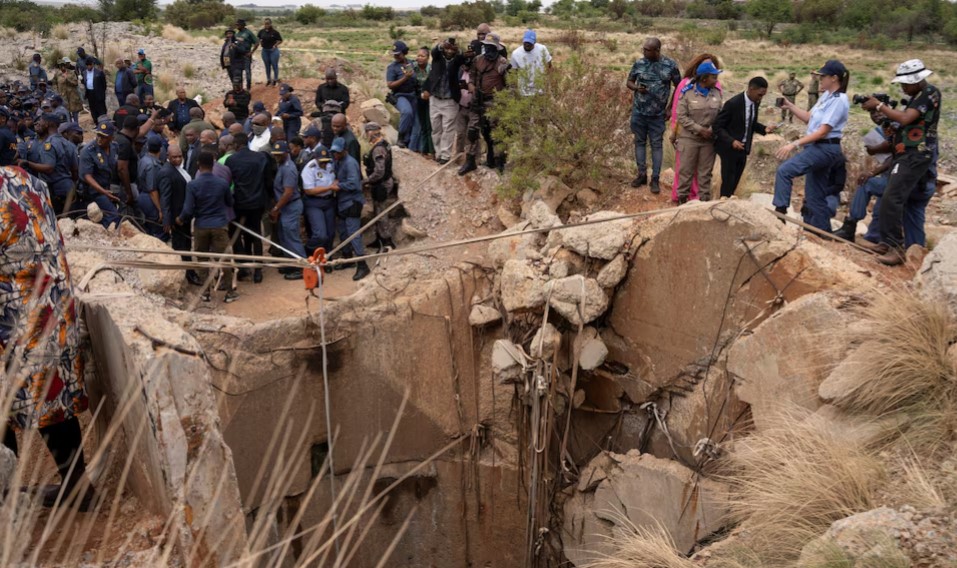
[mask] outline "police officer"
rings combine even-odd
[[[392,164],[392,154],[390,146],[383,136],[380,125],[375,122],[370,122],[365,125],[365,132],[371,146],[370,151],[362,158],[367,177],[363,182],[363,187],[369,190],[373,203],[373,214],[378,215],[397,200],[397,184],[393,177]],[[394,221],[388,214],[376,222],[376,230],[379,252],[396,248],[393,240],[394,232]]]
[[[279,94],[281,98],[279,104],[277,114],[281,117],[287,141],[298,135],[301,128],[301,119],[303,115],[303,111],[301,103],[297,96],[293,94],[294,88],[290,85],[283,83],[280,88]]]
[[[121,201],[119,197],[110,191],[111,178],[117,167],[117,149],[113,139],[116,132],[112,122],[106,119],[98,123],[95,130],[95,140],[84,147],[80,154],[79,161],[80,193],[86,200],[97,203],[103,213],[102,226],[107,227],[119,221],[117,205]]]
[[[300,237],[300,222],[303,212],[303,204],[299,190],[299,173],[295,165],[289,156],[289,149],[287,141],[279,141],[271,143],[270,152],[278,165],[273,185],[274,197],[276,204],[270,211],[269,218],[274,223],[280,222],[281,230],[279,234],[280,245],[302,258],[307,256]],[[298,269],[280,269],[286,280],[302,279],[302,271]]]
[[[163,147],[161,142],[154,137],[148,140],[145,148],[147,153],[137,161],[137,173],[138,205],[146,220],[145,232],[162,240],[167,240],[168,237],[164,228],[165,221],[160,200],[159,183],[159,173],[162,167],[159,156]]]
[[[17,153],[17,140],[15,135],[10,129],[7,122],[10,118],[10,114],[7,108],[0,106],[0,166],[5,166],[15,164]]]
[[[803,83],[802,83],[796,79],[796,74],[792,72],[789,75],[789,79],[781,82],[778,86],[779,91],[783,94],[786,99],[792,103],[794,103],[797,95],[804,87]],[[788,108],[782,107],[781,114],[782,122],[787,118],[789,122],[793,123],[793,118],[794,114]]]
[[[807,110],[811,110],[818,100],[820,88],[819,83],[818,76],[812,73],[807,92],[808,102]]]
[[[880,209],[880,241],[875,250],[881,253],[877,260],[886,265],[898,265],[904,262],[904,247],[907,243],[902,235],[903,218],[907,216],[917,231],[912,237],[915,244],[924,245],[925,238],[923,230],[925,209],[935,189],[938,146],[937,126],[941,109],[941,94],[937,87],[928,83],[925,79],[933,73],[918,58],[901,63],[892,82],[900,83],[903,91],[911,100],[905,109],[897,110],[871,97],[861,105],[866,110],[876,110],[900,125],[892,145],[894,156]]]
[[[678,150],[681,155],[679,175],[679,183],[677,191],[679,203],[688,201],[692,181],[696,176],[698,181],[700,201],[707,201],[711,200],[711,181],[715,155],[713,125],[722,106],[722,93],[715,86],[721,70],[717,69],[711,61],[705,61],[697,67],[694,80],[682,89],[678,106],[677,117],[680,131],[677,138]]]
[[[330,151],[324,147],[318,146],[311,154],[312,158],[306,164],[301,174],[304,197],[304,211],[309,227],[309,238],[305,247],[310,251],[320,247],[330,251],[335,235],[336,199],[334,190],[335,174]],[[318,130],[313,125],[314,135],[318,137]]]
[[[65,212],[65,207],[74,189],[74,184],[78,174],[78,164],[75,149],[71,149],[72,145],[61,136],[58,132],[59,123],[56,115],[50,114],[41,115],[40,126],[41,136],[33,144],[27,158],[28,162],[27,166],[34,171],[47,183],[55,213],[59,215]]]
[[[334,160],[334,169],[336,177],[333,187],[336,192],[338,216],[343,220],[340,232],[340,239],[344,241],[360,229],[362,208],[365,201],[363,196],[359,164],[348,153],[345,142],[342,138],[335,138],[332,143],[330,150]],[[349,246],[342,251],[345,258],[360,257],[366,253],[360,235],[351,241],[351,251]],[[370,269],[365,261],[358,261],[353,280],[358,281],[370,274]]]

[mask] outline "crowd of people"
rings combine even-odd
[[[835,59],[812,71],[806,110],[797,106],[795,98],[805,88],[793,72],[778,85],[781,123],[766,125],[759,121],[760,105],[770,86],[764,77],[751,78],[745,91],[726,99],[718,78],[722,72],[720,60],[715,54],[701,54],[690,63],[683,78],[676,61],[661,54],[661,41],[651,37],[643,44],[643,56],[633,64],[626,85],[634,93],[630,128],[634,135],[637,172],[632,187],[648,186],[650,191],[659,194],[664,138],[668,120],[666,109],[671,108],[671,142],[675,147],[675,176],[672,198],[678,205],[691,199],[710,200],[712,171],[716,158],[721,160],[721,196],[733,195],[741,179],[756,134],[767,135],[795,118],[808,125],[803,135],[779,148],[774,155],[782,161],[775,173],[773,205],[778,213],[786,214],[791,204],[793,180],[804,175],[805,187],[801,212],[804,223],[824,233],[832,233],[831,220],[837,213],[848,172],[841,144],[851,105],[846,93],[851,74],[843,63]],[[861,243],[878,253],[878,261],[889,266],[904,263],[906,247],[915,244],[926,246],[924,224],[926,208],[936,189],[938,146],[937,125],[941,110],[941,92],[926,80],[932,73],[918,58],[901,63],[891,83],[899,83],[906,98],[896,101],[885,94],[855,97],[855,102],[868,112],[877,127],[865,139],[867,153],[878,158],[878,167],[860,177],[847,218],[835,236],[854,242],[857,224],[865,217],[870,198],[877,197],[871,223]],[[647,146],[652,156],[651,179],[647,167]]]

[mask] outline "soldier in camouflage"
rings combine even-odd
[[[808,98],[808,104],[807,109],[810,111],[814,106],[817,102],[819,98],[819,92],[820,90],[818,77],[812,73],[810,82],[809,82],[807,94]]]
[[[643,57],[634,63],[628,77],[627,86],[634,94],[631,122],[631,129],[635,136],[635,156],[638,173],[631,185],[637,188],[647,183],[646,156],[646,141],[650,142],[652,154],[652,177],[650,188],[656,194],[659,190],[659,178],[663,154],[663,137],[666,124],[666,109],[670,108],[672,88],[677,86],[681,79],[679,68],[674,60],[660,54],[661,44],[659,38],[648,38],[643,45]]]
[[[797,95],[800,91],[804,89],[804,85],[796,79],[796,74],[792,72],[789,75],[789,79],[781,82],[778,86],[779,91],[792,103],[794,103]],[[783,122],[786,118],[789,122],[793,123],[793,112],[792,112],[786,108],[782,108],[781,113],[781,119]]]

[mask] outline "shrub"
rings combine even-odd
[[[52,33],[53,37],[59,40],[65,40],[69,38],[70,34],[69,28],[66,25],[60,24],[53,28]]]
[[[384,21],[393,20],[395,17],[395,13],[393,7],[381,7],[368,4],[363,6],[360,14],[363,19],[374,21]]]
[[[608,73],[599,67],[586,63],[577,54],[545,74],[540,75],[542,95],[524,97],[513,87],[499,94],[491,115],[499,120],[494,137],[503,144],[508,152],[511,173],[502,190],[509,194],[535,188],[541,175],[556,175],[570,185],[589,179],[597,179],[626,160],[631,150],[630,133],[627,128],[631,97],[620,77]],[[511,78],[510,84],[518,84],[522,78]]]
[[[481,0],[473,2],[464,2],[460,4],[455,4],[447,6],[440,17],[440,25],[443,30],[465,30],[474,28],[482,22],[491,24],[495,18],[495,11],[493,6],[488,2]]]
[[[428,5],[420,9],[420,14],[425,17],[437,17],[441,15],[443,11],[442,9],[436,6],[432,5]]]
[[[297,10],[294,15],[295,20],[300,23],[306,25],[311,25],[317,23],[319,19],[325,15],[325,10],[312,4],[305,4]]]
[[[422,26],[424,22],[424,19],[422,15],[418,13],[414,13],[409,16],[409,24],[413,26]]]
[[[182,66],[181,71],[184,77],[188,79],[192,79],[195,75],[195,67],[190,63],[186,63]]]
[[[188,0],[177,0],[165,8],[165,20],[169,23],[184,29],[198,29],[207,28],[219,24],[236,13],[235,8],[219,0],[201,0],[195,3]]]
[[[727,34],[727,29],[720,27],[706,29],[700,33],[701,39],[706,45],[713,46],[721,45],[725,41]]]
[[[390,38],[394,40],[398,40],[403,39],[406,35],[406,30],[400,27],[398,28],[393,24],[389,26],[389,34]]]

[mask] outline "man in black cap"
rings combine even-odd
[[[145,232],[164,241],[167,237],[164,228],[164,220],[160,198],[159,183],[159,173],[162,167],[159,157],[162,146],[160,141],[154,138],[147,142],[146,148],[147,154],[139,159],[137,180],[138,198],[138,205],[146,220]]]
[[[95,130],[96,137],[94,141],[84,146],[79,157],[80,194],[88,201],[96,202],[103,214],[102,224],[105,228],[119,221],[117,206],[121,199],[110,191],[111,179],[117,165],[117,155],[116,146],[113,142],[115,128],[110,120],[106,119],[98,123]]]
[[[301,220],[303,213],[303,205],[299,188],[299,172],[295,165],[289,157],[289,148],[286,141],[279,141],[272,144],[270,151],[277,164],[277,168],[273,186],[275,205],[270,211],[269,215],[271,222],[281,224],[278,233],[280,243],[283,247],[302,258],[307,256],[300,236]],[[302,269],[280,269],[286,280],[302,279]]]
[[[332,143],[330,151],[334,159],[334,170],[336,179],[333,185],[333,189],[336,193],[338,215],[343,221],[340,225],[340,239],[344,241],[350,236],[358,232],[361,227],[361,214],[363,205],[365,201],[362,190],[361,175],[358,163],[350,156],[346,150],[344,141],[340,138],[335,138]],[[343,258],[364,257],[365,251],[361,236],[357,236],[350,242],[350,246],[343,249]],[[356,272],[353,276],[353,280],[357,281],[369,275],[371,271],[366,261],[359,261],[356,265]]]
[[[36,90],[40,81],[46,82],[48,78],[46,71],[41,64],[42,58],[39,53],[35,53],[32,58],[32,60],[28,68],[29,77],[31,90]]]
[[[283,83],[280,88],[280,100],[277,113],[283,121],[283,126],[287,141],[298,135],[301,128],[301,119],[303,112],[301,104],[297,96],[293,94],[294,88],[287,84]]]
[[[0,166],[5,166],[12,165],[16,162],[17,150],[17,142],[16,137],[8,126],[8,122],[10,114],[8,110],[4,107],[0,106]]]
[[[345,113],[350,103],[350,93],[348,87],[338,82],[337,73],[335,67],[328,67],[325,72],[325,81],[319,85],[316,91],[315,102],[316,109],[322,109],[324,104],[328,101],[336,101],[340,103],[340,112]]]
[[[106,115],[106,75],[103,74],[103,70],[95,66],[96,59],[87,56],[86,61],[86,71],[83,75],[83,84],[86,89],[86,99],[90,106],[90,113],[93,117],[93,121],[99,121],[101,117]]]
[[[394,102],[395,106],[400,113],[400,119],[397,145],[401,148],[407,147],[411,140],[414,128],[417,122],[416,111],[417,105],[415,71],[407,59],[409,49],[404,42],[398,40],[393,43],[392,52],[394,60],[387,68],[386,74],[387,86],[391,91],[390,95]]]
[[[36,126],[37,138],[29,143],[27,153],[20,161],[20,165],[47,183],[51,199],[57,214],[62,213],[64,204],[70,192],[73,188],[72,184],[76,166],[75,161],[65,154],[63,146],[51,139],[51,135],[55,135],[59,124],[56,115],[45,113],[40,116]]]
[[[506,87],[505,76],[509,66],[508,60],[499,53],[502,47],[498,34],[488,33],[482,44],[483,53],[474,57],[469,73],[469,89],[473,97],[467,135],[469,146],[466,164],[459,171],[459,176],[475,169],[479,146],[479,135],[485,140],[487,149],[486,158],[486,167],[504,170],[505,154],[500,149],[496,152],[492,135],[497,123],[489,114],[495,94]]]
[[[382,135],[380,124],[370,122],[365,125],[365,133],[371,145],[371,149],[363,159],[367,178],[363,182],[363,187],[369,190],[373,201],[373,213],[377,215],[394,203],[397,199],[397,184],[393,177],[392,164],[392,154],[390,146]],[[393,240],[394,232],[394,218],[393,214],[388,214],[376,222],[377,243],[380,252],[396,248]]]
[[[250,101],[251,99],[250,92],[243,88],[242,80],[239,78],[234,78],[232,85],[232,89],[225,94],[224,103],[225,108],[233,114],[235,120],[240,123],[245,122],[250,112]]]
[[[320,130],[316,125],[311,123],[306,129],[302,136],[304,144],[304,148],[301,155],[300,160],[304,165],[308,164],[316,156],[322,134]]]
[[[235,24],[236,30],[235,37],[236,43],[242,43],[242,50],[244,53],[243,57],[244,61],[243,69],[246,75],[246,89],[251,90],[251,66],[252,56],[259,44],[259,39],[252,31],[246,28],[246,23],[244,19],[238,19]]]

